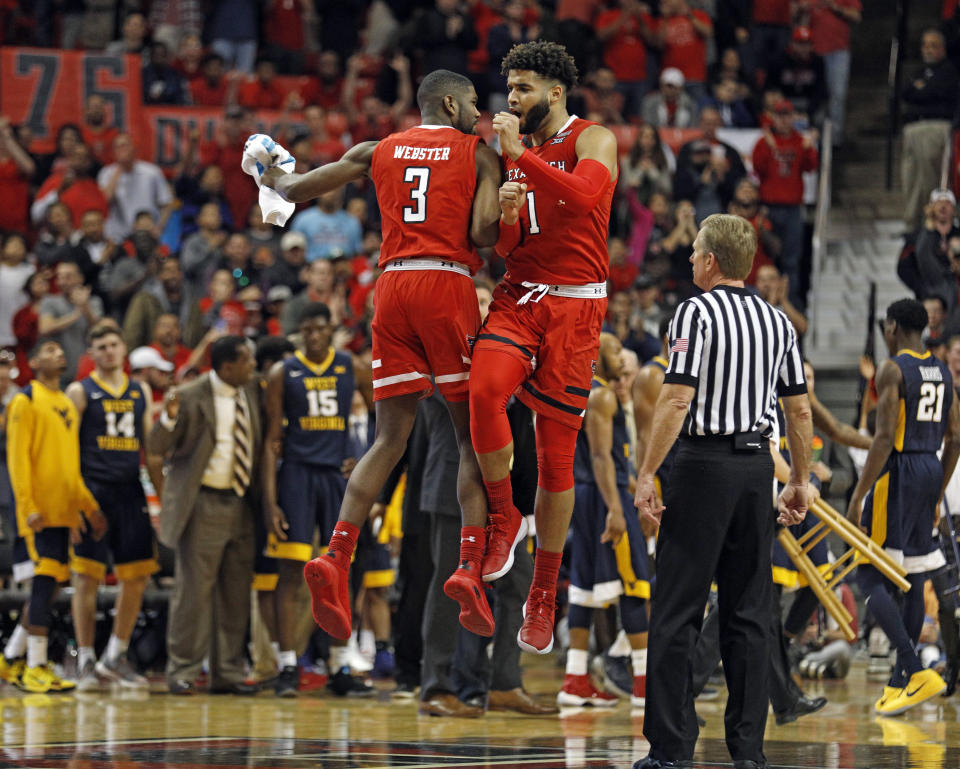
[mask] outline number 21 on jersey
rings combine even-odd
[[[942,417],[943,400],[945,388],[945,383],[935,384],[930,382],[926,382],[921,385],[920,392],[920,398],[916,418],[918,422],[940,422]]]

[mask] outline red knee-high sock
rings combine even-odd
[[[494,482],[490,482],[484,481],[490,512],[501,515],[506,514],[512,514],[515,509],[513,501],[511,478],[508,474],[506,477],[501,480]]]
[[[355,550],[360,528],[347,521],[338,521],[331,537],[327,553],[342,570],[348,570]]]
[[[544,589],[555,593],[562,557],[562,552],[552,552],[537,548],[536,553],[533,578],[531,589]]]
[[[481,527],[471,526],[465,526],[461,529],[460,552],[460,561],[461,565],[467,563],[476,570],[478,570],[483,556],[485,544],[485,529]]]

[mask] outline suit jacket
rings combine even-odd
[[[177,420],[173,431],[156,422],[147,439],[147,450],[151,453],[166,456],[169,466],[163,490],[159,539],[165,546],[175,548],[191,517],[204,473],[215,446],[216,416],[212,386],[208,373],[178,390],[180,405]],[[255,380],[245,387],[251,430],[253,460],[255,464],[261,455],[262,433],[259,386]],[[247,500],[256,499],[250,495],[260,494],[256,483],[259,476],[255,466],[250,476],[254,479],[246,493]]]

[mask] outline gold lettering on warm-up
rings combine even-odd
[[[134,437],[112,436],[101,435],[97,437],[98,448],[102,450],[115,451],[140,451],[140,443],[139,439]]]
[[[300,429],[312,431],[326,431],[330,430],[337,431],[345,431],[345,422],[343,416],[323,417],[314,417],[304,416],[299,418]]]
[[[333,376],[326,377],[305,377],[303,381],[307,390],[336,390],[337,384],[337,377]]]
[[[110,400],[104,399],[102,402],[105,413],[106,412],[122,413],[134,411],[134,402],[131,400]]]

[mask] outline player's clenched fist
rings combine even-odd
[[[499,112],[492,118],[492,126],[498,137],[502,152],[515,160],[523,153],[524,147],[520,140],[520,125],[518,116],[508,112]]]
[[[506,182],[499,189],[498,196],[504,224],[511,225],[517,221],[520,209],[524,202],[527,188],[526,183],[510,182]]]

